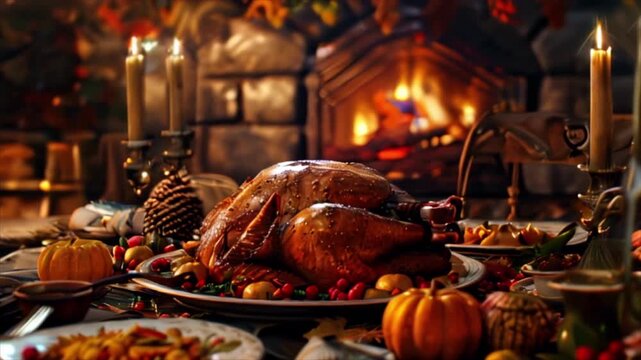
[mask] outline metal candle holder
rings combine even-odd
[[[153,141],[145,140],[136,140],[134,141],[122,141],[127,149],[127,157],[123,165],[129,183],[133,189],[136,195],[140,196],[145,188],[151,183],[151,171],[153,159],[148,159],[148,153]],[[161,131],[161,137],[170,139],[166,149],[162,151],[163,163],[163,172],[166,176],[175,172],[186,172],[185,160],[192,156],[191,142],[195,133],[191,130],[186,130],[182,131]]]
[[[587,205],[594,211],[596,210],[599,197],[605,191],[610,188],[617,187],[621,185],[623,175],[625,171],[625,167],[615,167],[608,169],[599,169],[595,170],[589,169],[589,166],[582,164],[578,166],[579,170],[588,174],[590,179],[589,186],[585,193],[578,194],[579,199],[583,201]]]
[[[191,130],[176,131],[166,130],[161,132],[161,137],[170,139],[170,142],[167,149],[162,152],[163,159],[165,164],[163,171],[166,176],[173,172],[184,171],[186,172],[186,168],[184,163],[186,159],[190,158],[193,154],[191,147],[191,142],[194,137],[194,132]]]
[[[123,164],[128,182],[132,187],[136,195],[140,196],[142,192],[151,182],[151,177],[150,173],[151,165],[147,158],[147,153],[151,145],[151,141],[145,140],[135,140],[133,141],[123,141],[122,143],[126,146],[128,155],[124,163]]]

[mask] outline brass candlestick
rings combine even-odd
[[[145,140],[136,140],[132,141],[123,141],[122,143],[126,146],[128,154],[123,166],[128,181],[137,196],[141,195],[143,190],[150,184],[151,180],[150,172],[151,166],[150,162],[147,159],[147,153],[151,145],[151,141]]]
[[[186,173],[185,160],[191,157],[193,154],[191,147],[191,142],[194,136],[194,132],[191,130],[176,131],[166,130],[161,132],[161,136],[170,140],[170,143],[168,147],[162,154],[165,165],[163,171],[166,176],[172,173],[181,171]]]
[[[590,178],[589,186],[585,193],[578,194],[579,199],[591,208],[593,212],[596,212],[599,198],[603,192],[611,188],[620,186],[622,182],[622,178],[625,171],[625,167],[615,167],[608,169],[591,170],[586,164],[578,165],[579,170],[588,174]]]

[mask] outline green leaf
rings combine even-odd
[[[568,241],[574,237],[576,230],[576,226],[575,226],[560,234],[550,240],[544,244],[539,246],[535,247],[535,253],[536,257],[549,255],[549,254],[560,251],[568,242]]]

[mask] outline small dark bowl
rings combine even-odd
[[[21,285],[14,291],[14,295],[18,300],[19,305],[24,314],[29,314],[34,307],[38,305],[46,305],[51,306],[54,310],[47,321],[56,324],[66,324],[81,321],[85,316],[90,306],[93,296],[94,290],[90,287],[91,283],[84,281],[70,281],[41,281],[31,282]]]

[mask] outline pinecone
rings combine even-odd
[[[190,240],[202,224],[203,216],[202,202],[197,196],[194,190],[190,184],[190,179],[186,176],[181,176],[177,174],[171,174],[170,176],[160,181],[152,191],[149,197],[144,204],[145,214],[143,232],[146,234],[151,234],[155,232],[164,237],[169,237],[179,240]]]

